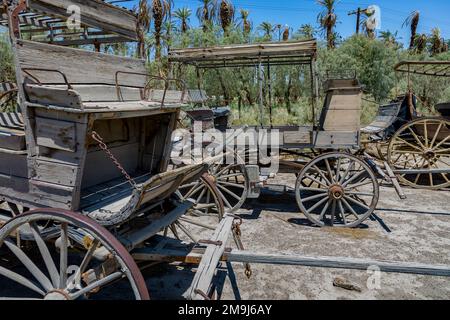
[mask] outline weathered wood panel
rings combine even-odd
[[[25,88],[28,98],[30,102],[45,105],[59,106],[69,108],[78,108],[78,109],[82,107],[80,96],[73,90],[65,88],[57,88],[48,86],[30,85],[26,85]]]
[[[76,139],[76,126],[74,123],[49,119],[41,118],[36,118],[36,137],[37,145],[47,147],[53,149],[75,152],[77,140]]]
[[[33,168],[32,178],[40,181],[73,187],[76,186],[76,179],[78,171],[78,166],[72,166],[66,165],[59,163],[51,162],[40,160],[30,160],[30,167]]]
[[[54,70],[56,69],[65,74],[70,84],[102,84],[115,85],[116,71],[134,72],[146,74],[145,61],[83,50],[46,44],[23,40],[18,40],[17,45],[18,61],[21,68],[41,68]],[[29,71],[39,79],[41,83],[50,84],[65,84],[61,74],[55,72]],[[135,87],[145,87],[146,77],[144,76],[121,74],[119,78],[120,84]]]
[[[19,177],[28,178],[27,169],[27,157],[26,153],[20,154],[9,153],[0,151],[0,173],[9,176],[15,176]]]
[[[38,11],[45,12],[50,15],[66,18],[70,17],[72,13],[68,8],[75,5],[80,8],[81,17],[80,18],[82,24],[103,30],[112,32],[116,34],[121,35],[133,40],[137,40],[137,17],[128,11],[115,6],[110,5],[104,1],[98,0],[29,0],[28,3],[30,8]]]

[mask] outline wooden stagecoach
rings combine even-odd
[[[136,15],[102,1],[8,1],[1,7],[3,22],[9,29],[15,60],[19,110],[0,114],[0,276],[3,282],[0,294],[3,298],[75,299],[99,293],[99,297],[108,297],[108,289],[117,285],[123,290],[122,298],[148,299],[149,294],[140,270],[155,261],[145,250],[157,244],[161,248],[169,230],[178,238],[186,240],[189,247],[201,250],[208,256],[202,263],[202,256],[192,259],[201,265],[188,294],[188,298],[205,298],[214,272],[233,228],[235,241],[240,245],[237,219],[225,213],[214,183],[205,175],[208,166],[202,163],[167,171],[171,148],[171,138],[181,107],[185,102],[185,90],[168,90],[171,81],[183,86],[182,81],[148,75],[144,61],[73,48],[69,45],[127,42],[138,40]],[[192,198],[183,197],[177,190],[179,186],[200,179],[212,196],[212,206],[202,207]],[[82,33],[76,39],[68,40],[66,33],[73,34],[64,26],[68,5],[81,6]],[[214,209],[217,230],[198,220],[189,219],[184,214]],[[44,41],[23,40],[22,34],[37,29],[60,31]],[[186,222],[208,231],[197,235],[185,227]]]

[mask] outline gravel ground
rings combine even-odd
[[[378,207],[373,218],[357,229],[318,228],[310,225],[303,215],[299,214],[294,195],[287,193],[265,191],[258,200],[245,205],[248,209],[242,209],[240,213],[244,220],[242,240],[247,250],[274,253],[298,254],[312,256],[333,256],[450,265],[450,193],[446,191],[433,191],[405,189],[408,200],[400,200],[394,190],[389,187],[382,187]],[[318,268],[296,266],[252,265],[253,275],[251,279],[246,278],[241,264],[235,263],[221,266],[218,272],[216,283],[218,293],[221,299],[410,299],[450,299],[450,278],[390,273],[381,273],[379,280],[370,271]],[[180,299],[192,280],[194,269],[178,265],[165,265],[146,273],[147,284],[154,299]],[[333,280],[337,277],[342,278],[361,289],[361,293],[333,286]],[[295,181],[293,175],[279,175],[272,183],[286,182],[292,187]]]

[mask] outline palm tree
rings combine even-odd
[[[422,34],[420,35],[416,35],[416,37],[414,41],[414,45],[413,47],[417,53],[422,54],[423,52],[426,48],[428,40],[428,38],[426,34]]]
[[[316,31],[314,27],[310,24],[304,24],[299,28],[298,33],[301,37],[308,39],[311,39],[315,37]]]
[[[154,31],[156,51],[155,57],[157,60],[161,58],[161,38],[162,30],[164,22],[171,17],[171,10],[174,5],[173,0],[152,0],[152,9],[154,24]]]
[[[240,9],[241,18],[243,31],[244,35],[247,36],[250,34],[252,28],[252,24],[251,23],[248,19],[249,15],[249,11],[248,10]]]
[[[381,31],[379,37],[384,42],[389,45],[392,46],[398,46],[398,40],[397,42],[398,36],[398,31],[397,31],[393,33],[391,31],[387,30],[388,31]]]
[[[181,32],[184,34],[186,33],[189,28],[189,25],[190,17],[192,13],[191,9],[187,8],[187,7],[177,9],[174,13],[174,17],[178,19],[179,20],[179,24],[181,28]]]
[[[429,40],[431,46],[430,51],[431,49],[431,54],[434,55],[438,54],[442,52],[444,42],[442,38],[441,37],[441,33],[439,28],[433,28]]]
[[[419,23],[420,17],[420,12],[418,11],[413,11],[405,20],[402,26],[410,25],[411,30],[411,34],[410,43],[409,49],[412,50],[414,49],[417,35],[417,28]]]
[[[288,41],[290,37],[290,33],[292,29],[287,25],[286,24],[284,29],[283,36],[283,41]]]
[[[272,37],[274,29],[273,25],[269,22],[262,22],[257,29],[263,32],[263,36],[265,39],[266,40],[272,40]]]
[[[137,10],[138,22],[138,26],[139,24],[138,31],[138,56],[143,59],[148,60],[148,48],[146,48],[145,34],[150,33],[151,19],[151,15],[150,10],[148,6],[147,0],[140,0],[138,7],[134,9],[135,13]]]
[[[196,13],[197,17],[202,23],[204,32],[208,31],[209,28],[212,24],[215,18],[217,4],[217,0],[199,0],[202,4],[202,6],[198,8]]]
[[[335,47],[335,38],[336,40],[334,29],[336,25],[337,20],[337,16],[335,13],[335,6],[338,0],[317,0],[317,3],[324,7],[324,10],[318,15],[317,19],[323,31],[326,32],[327,46],[330,50]]]
[[[231,1],[232,0],[221,0],[220,2],[220,6],[218,6],[218,15],[217,13],[218,20],[225,34],[228,34],[230,26],[232,25],[234,18],[235,13],[235,9]]]

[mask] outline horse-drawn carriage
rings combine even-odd
[[[450,134],[449,103],[435,104],[435,116],[422,116],[417,109],[418,98],[412,91],[411,79],[412,75],[446,78],[450,78],[450,61],[406,61],[398,64],[395,68],[396,72],[408,73],[408,94],[398,97],[389,104],[380,106],[376,119],[368,126],[361,130],[366,135],[368,144],[374,146],[376,157],[386,162],[398,177],[400,182],[416,188],[443,189],[450,186]]]
[[[210,172],[217,184],[219,193],[227,209],[232,211],[239,209],[248,197],[258,198],[260,187],[269,177],[278,172],[295,173],[297,177],[295,191],[297,202],[301,211],[313,224],[321,226],[326,225],[352,227],[357,226],[370,216],[375,209],[378,201],[379,188],[376,176],[369,165],[361,157],[355,156],[349,150],[358,150],[360,146],[360,119],[362,88],[356,78],[342,79],[330,79],[325,83],[326,98],[320,116],[316,118],[316,107],[318,103],[318,87],[315,69],[317,51],[315,40],[277,43],[237,45],[203,48],[174,49],[169,52],[169,60],[173,63],[180,63],[193,66],[198,69],[239,68],[246,67],[259,69],[260,103],[260,125],[251,127],[228,128],[234,132],[223,133],[223,139],[216,131],[215,144],[219,140],[223,142],[225,153],[235,153],[234,162],[226,163],[212,164]],[[270,80],[270,66],[309,66],[312,92],[311,97],[313,119],[317,120],[310,126],[264,126],[263,67],[269,72],[266,76]],[[305,160],[305,150],[318,150],[317,155]],[[244,145],[235,144],[236,140],[244,140]],[[187,138],[186,145],[188,149],[191,145],[191,141]],[[200,96],[207,97],[203,91]],[[199,130],[205,130],[203,124]],[[206,130],[206,135],[213,135]],[[292,159],[286,160],[286,155]],[[276,169],[272,166],[276,162]]]

